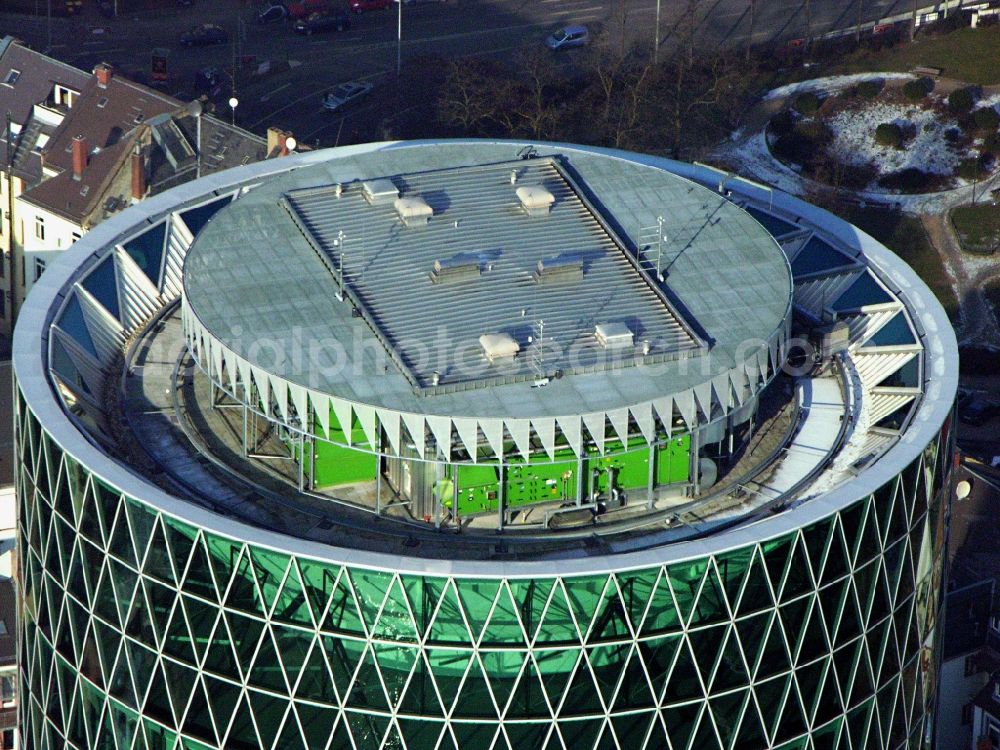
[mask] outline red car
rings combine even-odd
[[[393,4],[393,0],[349,0],[349,7],[353,12],[360,13],[365,11],[386,9]]]
[[[296,0],[287,4],[288,18],[295,19],[305,18],[315,12],[322,12],[330,9],[330,3],[326,0]]]

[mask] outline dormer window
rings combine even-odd
[[[78,92],[59,84],[55,84],[53,92],[53,97],[54,103],[58,106],[72,107],[74,100],[78,95]]]
[[[20,76],[21,72],[15,69],[11,69],[6,76],[3,81],[3,83],[10,86],[14,86]]]

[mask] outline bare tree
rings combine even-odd
[[[444,122],[471,132],[480,128],[486,120],[491,119],[495,114],[493,89],[497,80],[482,65],[471,59],[464,58],[450,61],[448,65],[448,73],[438,99],[438,111],[440,119]]]
[[[533,138],[549,138],[553,136],[558,118],[558,111],[550,92],[557,82],[557,76],[553,68],[550,57],[537,48],[521,58],[521,70],[523,82],[515,91],[518,95],[512,110],[520,118],[522,128]]]

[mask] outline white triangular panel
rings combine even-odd
[[[582,456],[584,452],[583,450],[581,420],[578,415],[557,418],[559,427],[566,438],[571,448],[577,456]]]
[[[351,406],[350,402],[334,397],[330,398],[333,410],[347,445],[352,445],[352,423]]]
[[[542,444],[544,449],[550,460],[554,460],[555,456],[555,419],[551,418],[543,418],[536,420],[532,420],[531,423]]]
[[[424,416],[420,414],[402,413],[402,419],[415,444],[419,456],[424,456],[426,446],[425,431],[426,433]]]
[[[223,354],[225,365],[229,378],[231,391],[235,394],[236,390],[237,373],[236,356],[228,348],[224,350]]]
[[[154,314],[158,306],[156,299],[159,292],[146,275],[123,249],[119,247],[116,251],[116,260],[115,269],[119,292],[120,310],[123,326],[128,330],[139,327]]]
[[[688,430],[693,430],[697,425],[695,401],[693,391],[689,389],[674,396],[674,404],[684,420]]]
[[[526,419],[511,419],[505,421],[505,426],[512,438],[519,452],[526,461],[530,456],[530,432],[531,428],[530,421]]]
[[[264,370],[257,368],[251,366],[251,371],[258,390],[265,415],[271,416],[270,395],[270,387],[268,374]]]
[[[490,445],[495,455],[502,458],[504,454],[503,422],[501,418],[479,419],[479,428],[483,433]]]
[[[452,421],[465,448],[473,462],[478,461],[478,429],[476,419],[465,417],[454,417]]]
[[[606,416],[604,412],[598,412],[582,415],[583,422],[595,443],[600,453],[604,454],[605,432],[605,424]]]
[[[729,373],[723,373],[713,379],[712,384],[715,394],[716,399],[724,411],[728,411],[732,405],[732,400],[731,396],[732,390],[732,386]]]
[[[289,383],[288,386],[289,394],[299,420],[303,429],[309,428],[307,416],[308,416],[308,391],[300,386]]]
[[[393,410],[388,410],[376,409],[376,414],[379,422],[386,436],[386,438],[393,452],[397,455],[400,453],[400,420],[399,413]]]
[[[611,410],[607,414],[615,432],[624,445],[627,445],[628,437],[628,420],[629,412],[627,408]]]
[[[705,421],[710,421],[712,412],[712,394],[711,381],[700,383],[694,386],[693,395],[697,402],[698,409],[705,419]]]
[[[380,444],[378,439],[376,423],[376,411],[374,407],[368,405],[354,404],[354,412],[360,423],[370,448],[374,451],[380,451]]]
[[[425,419],[437,444],[439,452],[449,461],[451,457],[451,420],[448,416],[428,415]]]
[[[124,335],[119,321],[115,318],[83,288],[78,285],[76,291],[86,326],[103,365],[107,366],[113,361],[121,350],[124,342]]]
[[[654,442],[655,436],[655,424],[653,414],[653,404],[650,402],[633,407],[630,411],[632,416],[635,420],[645,440],[650,443]]]
[[[656,399],[652,404],[654,411],[665,431],[668,437],[672,434],[673,424],[673,399],[669,398]]]
[[[323,394],[315,392],[310,392],[310,399],[313,408],[319,421],[323,436],[330,438],[330,414],[331,408],[328,397]]]

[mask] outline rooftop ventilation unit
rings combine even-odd
[[[399,198],[399,190],[390,178],[380,178],[362,182],[363,194],[366,200],[371,204],[379,204],[388,202]]]
[[[479,337],[479,341],[484,351],[486,358],[492,363],[498,360],[512,360],[520,350],[520,346],[514,338],[506,333],[495,333],[493,334],[485,334]]]
[[[408,227],[426,225],[433,214],[433,209],[422,198],[416,197],[410,197],[408,198],[397,198],[394,204],[397,212],[404,224]]]
[[[579,281],[584,278],[583,259],[572,255],[561,255],[555,257],[539,260],[533,277],[537,283],[546,283]]]
[[[608,349],[618,349],[633,346],[633,332],[623,323],[615,322],[613,323],[600,323],[595,326],[595,334],[598,342],[604,347]]]
[[[436,284],[455,283],[471,279],[478,278],[481,274],[480,262],[477,256],[466,253],[460,253],[448,258],[435,260],[433,270],[430,275],[432,282]]]
[[[551,192],[540,186],[521,186],[516,189],[516,194],[520,202],[526,213],[530,216],[546,216],[551,212],[551,208],[555,201],[555,199]]]

